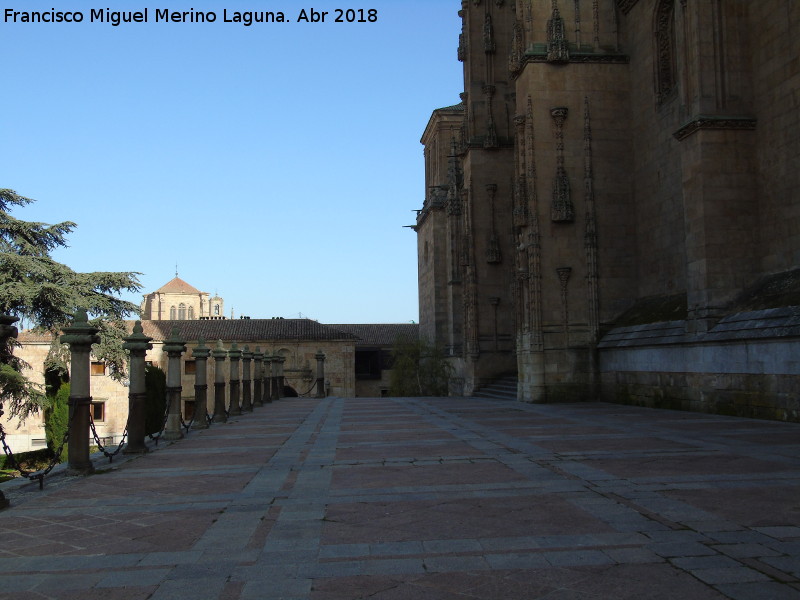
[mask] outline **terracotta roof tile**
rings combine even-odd
[[[171,293],[194,294],[199,294],[204,293],[177,277],[175,277],[170,281],[156,291],[158,293]]]
[[[329,326],[356,336],[362,340],[362,345],[388,347],[393,346],[398,339],[402,341],[414,341],[418,339],[419,335],[419,325],[415,323],[404,323],[402,324],[334,324]]]
[[[243,342],[248,341],[281,340],[311,341],[318,340],[355,340],[356,336],[332,326],[324,325],[312,320],[304,319],[234,319],[230,320],[194,320],[172,321],[168,320],[156,321],[144,320],[142,324],[145,335],[159,341],[166,339],[170,334],[173,327],[177,327],[182,338],[188,341],[193,341],[202,337],[207,341],[221,340]],[[128,321],[128,328],[132,329],[134,321]]]

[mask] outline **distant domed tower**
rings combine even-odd
[[[180,278],[176,277],[154,292],[145,295],[141,307],[141,320],[197,320],[217,316],[222,316],[223,300],[218,296],[209,299],[209,293],[200,291]]]

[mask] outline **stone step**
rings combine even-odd
[[[474,397],[510,400],[517,400],[517,380],[516,376],[508,376],[499,379],[475,391]]]

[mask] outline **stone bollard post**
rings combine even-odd
[[[229,394],[229,416],[238,416],[242,414],[240,404],[240,392],[239,369],[239,362],[242,354],[237,345],[234,341],[228,353],[230,365]]]
[[[320,349],[315,355],[317,363],[317,369],[316,386],[317,390],[316,394],[316,398],[324,398],[325,396],[324,382],[325,378],[324,371],[324,363],[326,356]]]
[[[277,386],[277,399],[283,398],[283,392],[285,384],[284,368],[285,358],[280,355],[276,356],[277,366],[276,384]]]
[[[145,374],[146,368],[145,361],[146,351],[152,349],[151,338],[144,334],[141,321],[136,321],[131,335],[124,338],[123,349],[129,351],[130,356],[129,367],[129,411],[127,427],[128,433],[128,440],[122,454],[143,454],[149,450],[145,443],[146,431],[146,379]]]
[[[227,357],[227,352],[223,345],[222,340],[218,340],[215,349],[212,351],[212,355],[215,360],[215,390],[214,411],[212,421],[214,423],[223,423],[227,421],[225,398],[225,381],[223,368],[223,364]]]
[[[251,377],[251,362],[253,355],[249,348],[249,346],[245,345],[242,352],[242,380],[241,384],[242,394],[242,412],[253,412]]]
[[[90,410],[91,406],[90,385],[90,357],[92,344],[99,342],[98,329],[89,325],[87,311],[80,308],[75,315],[72,326],[64,328],[60,341],[69,345],[71,354],[70,365],[70,380],[71,386],[69,399],[70,415],[68,451],[68,466],[66,471],[68,475],[86,475],[95,472],[89,457],[90,437]]]
[[[264,361],[265,365],[264,370],[264,387],[263,391],[265,403],[272,403],[274,399],[274,388],[275,390],[273,373],[274,369],[274,356],[265,354]]]
[[[263,372],[263,366],[264,354],[261,352],[260,347],[255,347],[253,354],[254,367],[253,378],[253,402],[254,406],[263,406],[262,388]]]
[[[164,341],[163,350],[167,353],[168,359],[167,384],[167,399],[169,410],[164,435],[164,439],[169,441],[183,438],[181,419],[181,395],[182,391],[181,376],[181,356],[186,351],[185,341],[181,339],[177,327],[173,327],[169,338]]]
[[[202,336],[198,341],[197,345],[192,351],[192,356],[195,360],[195,398],[194,421],[192,425],[192,429],[208,429],[209,425],[207,417],[208,408],[207,389],[208,391],[207,376],[207,360],[211,354],[211,350],[205,346]]]
[[[0,364],[7,364],[11,361],[12,353],[9,340],[18,337],[18,329],[13,325],[19,318],[3,314],[0,317]],[[7,507],[11,504],[5,497],[2,491],[0,491],[0,510]],[[0,419],[4,413],[3,408],[2,396],[0,396]],[[2,426],[0,422],[0,435],[3,431]]]

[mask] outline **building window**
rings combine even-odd
[[[93,376],[101,376],[105,375],[105,363],[101,361],[92,361],[90,368],[90,374]]]
[[[186,306],[184,303],[180,303],[178,309],[178,320],[186,320]]]
[[[105,401],[93,401],[91,404],[91,412],[92,420],[96,423],[100,422],[104,422],[105,418]]]
[[[192,360],[188,360],[184,362],[184,373],[188,375],[191,374],[195,374],[196,372],[196,361]]]
[[[214,315],[216,316],[220,315],[220,306],[219,304],[215,304],[214,307]]]
[[[195,319],[195,315],[194,308],[193,306],[189,306],[188,309],[188,318],[189,320],[193,320]]]
[[[170,314],[170,320],[176,320],[177,318],[177,310],[175,306],[171,306],[169,314]]]

